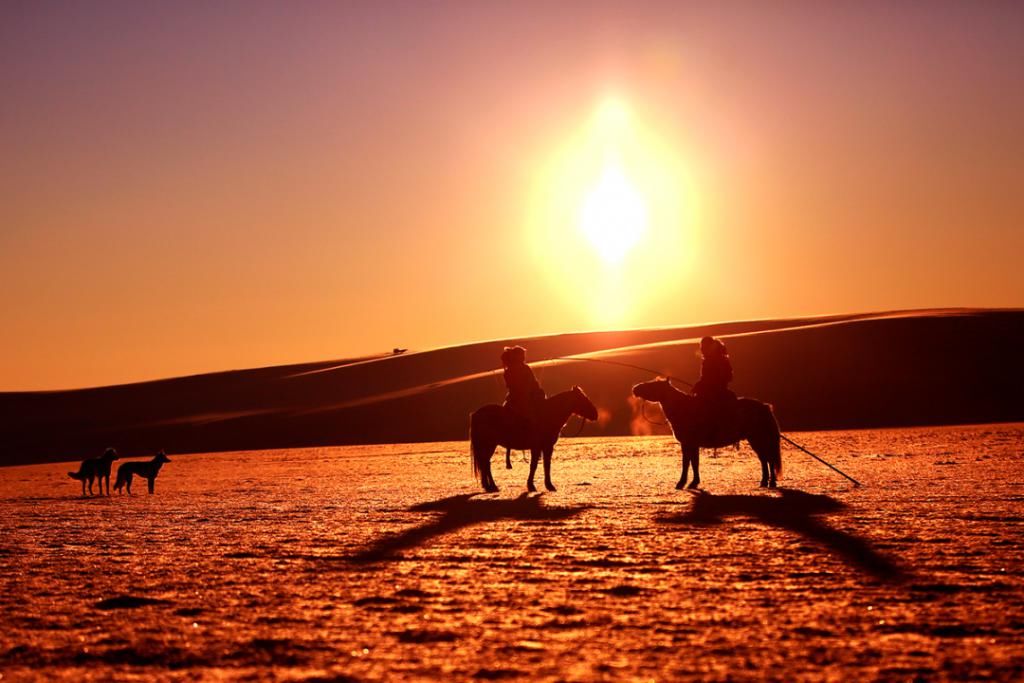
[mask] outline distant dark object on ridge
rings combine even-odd
[[[404,353],[409,349],[405,348],[401,348],[395,347],[393,350],[393,355],[400,355]]]

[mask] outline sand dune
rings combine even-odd
[[[602,421],[588,426],[585,434],[596,436],[659,430],[638,418],[638,407],[628,400],[629,386],[652,376],[643,371],[591,361],[607,360],[650,368],[685,380],[699,375],[696,342],[704,334],[726,336],[734,361],[737,392],[772,402],[784,429],[823,429],[1010,421],[1024,419],[1024,402],[1016,394],[1024,379],[1024,311],[956,309],[862,314],[561,335],[489,341],[407,354],[226,372],[118,386],[66,391],[0,393],[0,464],[71,460],[113,445],[126,454],[148,453],[162,447],[172,452],[203,452],[344,444],[431,441],[465,438],[468,414],[478,406],[502,400],[504,389],[495,368],[501,347],[515,342],[527,346],[540,379],[550,394],[580,384],[601,409]],[[566,355],[590,359],[565,361]]]

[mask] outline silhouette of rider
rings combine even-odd
[[[538,411],[546,396],[530,367],[526,364],[526,351],[522,346],[505,347],[500,357],[504,369],[503,374],[507,389],[504,405],[515,419],[520,429],[531,429],[537,418]]]
[[[701,432],[709,436],[717,433],[715,426],[719,423],[725,410],[735,398],[735,394],[727,388],[734,376],[726,345],[721,341],[707,335],[701,339],[700,350],[702,355],[701,376],[693,388],[693,392],[697,399],[698,424]]]

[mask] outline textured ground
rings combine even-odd
[[[704,493],[677,492],[678,452],[673,441],[662,437],[567,441],[557,448],[553,473],[559,492],[524,496],[525,464],[517,458],[512,472],[495,468],[502,493],[474,496],[465,443],[173,456],[151,497],[139,483],[135,497],[81,499],[65,464],[0,469],[0,506],[7,530],[0,533],[0,672],[4,681],[31,678],[394,680],[400,678],[602,680],[887,679],[1024,679],[1024,425],[819,433],[792,435],[866,484],[858,489],[803,454],[786,450],[784,485],[777,493],[755,488],[760,472],[748,449],[703,456]]]

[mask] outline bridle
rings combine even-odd
[[[578,416],[581,418],[579,427],[576,433],[570,437],[564,434],[564,431],[559,433],[561,438],[575,438],[579,436],[582,432],[585,427],[588,420],[582,416]]]
[[[647,400],[641,397],[637,397],[641,399],[641,414],[644,419],[649,423],[653,425],[662,426],[670,426],[669,422],[658,421],[652,420],[648,417],[646,409],[648,402]]]

